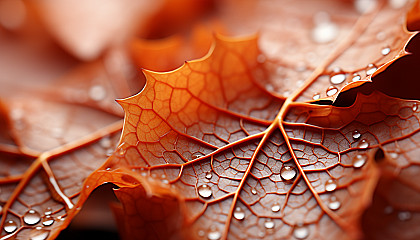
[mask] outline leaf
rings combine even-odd
[[[346,29],[347,37],[338,38],[331,51],[321,50],[322,61],[312,68],[305,68],[304,72],[312,72],[302,84],[297,82],[305,75],[297,74],[286,83],[277,81],[276,73],[296,71],[296,58],[285,55],[280,62],[259,49],[258,44],[264,44],[264,30],[261,39],[254,37],[239,40],[217,37],[215,45],[205,58],[185,63],[179,70],[163,73],[144,71],[148,82],[142,92],[132,97],[119,101],[125,111],[124,129],[119,146],[103,167],[90,176],[89,180],[101,179],[97,184],[108,181],[123,186],[116,192],[124,207],[126,238],[175,239],[292,239],[359,239],[364,235],[360,226],[361,216],[370,203],[379,177],[381,186],[383,167],[375,162],[383,158],[391,161],[390,155],[395,152],[399,141],[415,144],[418,125],[417,101],[391,97],[385,94],[375,84],[371,92],[356,91],[357,97],[346,107],[331,106],[341,87],[347,84],[342,93],[369,83],[372,73],[403,51],[404,43],[411,37],[397,24],[390,24],[406,10],[394,10],[390,5],[379,5],[374,9],[361,16],[350,30]],[[372,82],[381,73],[389,72],[392,65],[402,61],[403,57],[391,62],[374,74]],[[384,34],[378,27],[388,23]],[[400,164],[405,160],[397,157],[396,163]],[[413,164],[406,162],[407,170]],[[362,76],[352,83],[353,77]],[[368,236],[378,236],[367,231]],[[170,202],[167,207],[161,202]],[[144,207],[144,201],[151,205]],[[182,221],[182,228],[176,225]],[[279,66],[281,71],[272,67]],[[319,94],[315,101],[311,99]]]

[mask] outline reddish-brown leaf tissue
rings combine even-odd
[[[0,111],[0,179],[1,239],[54,239],[72,221],[94,189],[108,182],[119,186],[114,191],[120,203],[113,203],[112,207],[122,239],[415,239],[420,236],[417,226],[420,218],[419,153],[420,107],[418,90],[420,36],[411,31],[417,31],[419,2],[397,0],[381,1],[201,1],[141,1],[135,6],[127,8],[125,2],[102,5],[38,2],[31,3],[3,0],[0,5],[0,13],[13,8],[18,15],[0,15],[0,41],[16,52],[23,47],[41,63],[9,50],[0,58],[7,80],[2,80]],[[66,25],[78,10],[80,20]],[[112,101],[117,98],[125,113],[123,122],[122,110]],[[40,48],[49,54],[39,57]],[[37,75],[36,84],[29,79]],[[144,68],[140,75],[135,68]],[[181,11],[174,8],[183,4]],[[19,22],[19,16],[28,20]]]

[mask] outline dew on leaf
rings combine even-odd
[[[209,232],[207,236],[208,239],[211,240],[219,240],[221,237],[221,232],[220,232],[217,230],[213,230]]]
[[[338,89],[336,87],[332,86],[331,86],[327,88],[326,92],[327,96],[331,96],[335,95],[338,91]]]
[[[354,2],[354,6],[357,12],[358,12],[361,14],[366,14],[371,12],[376,8],[378,4],[377,0],[355,0]]]
[[[390,153],[389,154],[392,159],[397,159],[399,155],[399,154],[395,152],[392,152]]]
[[[337,182],[335,180],[331,179],[330,179],[326,181],[325,186],[325,191],[330,192],[334,191],[337,187]]]
[[[206,198],[207,198],[211,197],[212,193],[211,187],[206,184],[203,184],[198,187],[198,193],[201,197]]]
[[[100,101],[104,99],[105,99],[107,93],[106,92],[105,88],[101,85],[94,85],[89,89],[89,93],[88,93],[90,98],[95,101]]]
[[[292,180],[297,174],[296,169],[294,167],[290,166],[283,166],[280,171],[280,175],[283,180],[288,181]]]
[[[330,81],[331,83],[336,85],[339,84],[343,83],[346,79],[346,74],[342,73],[336,73],[330,77]]]
[[[53,217],[52,217],[48,215],[44,217],[42,223],[44,226],[51,226],[54,222],[54,221]]]
[[[307,227],[303,226],[297,226],[294,228],[293,235],[296,239],[306,239],[309,235],[309,231]]]
[[[47,207],[44,212],[45,215],[49,215],[52,214],[52,208],[51,207]]]
[[[251,191],[252,194],[255,195],[257,194],[257,192],[255,188],[252,188]]]
[[[384,57],[385,56],[389,54],[391,50],[389,47],[384,47],[386,48],[382,48],[381,53]]]
[[[329,14],[325,12],[318,12],[314,17],[314,22],[315,26],[312,30],[311,35],[313,41],[317,43],[327,43],[332,41],[335,40],[338,35],[339,30],[336,24],[331,21],[330,18]]]
[[[6,222],[3,227],[4,231],[8,233],[12,233],[16,231],[17,227],[17,223],[12,220],[10,220]]]
[[[39,213],[33,209],[30,209],[24,214],[23,219],[26,224],[30,225],[34,225],[38,223],[41,219],[41,217]]]
[[[352,136],[354,140],[358,140],[361,136],[361,134],[358,130],[354,130],[352,134]]]
[[[361,80],[361,76],[359,74],[355,73],[353,75],[352,81],[360,81]]]
[[[417,103],[413,103],[412,109],[415,113],[418,109],[418,104]]]
[[[353,167],[356,168],[361,168],[365,164],[367,160],[367,156],[364,154],[359,154],[355,156],[353,160]]]
[[[362,139],[358,144],[358,148],[360,148],[365,149],[369,147],[369,144],[366,139]]]
[[[206,173],[205,178],[209,180],[212,178],[212,172],[210,171]]]
[[[411,213],[407,211],[402,211],[398,213],[398,219],[401,221],[406,221],[410,219],[411,217]]]
[[[42,229],[36,228],[32,230],[31,229],[30,236],[30,240],[43,240],[47,239],[47,236],[48,238],[50,232],[41,228]]]
[[[273,229],[275,225],[274,221],[271,219],[266,219],[264,223],[264,227],[267,229]]]
[[[319,100],[320,98],[320,94],[319,93],[315,93],[312,98],[314,99],[312,100]]]
[[[366,69],[366,73],[368,76],[373,74],[377,69],[377,68],[374,64],[370,63],[370,65],[369,63]]]
[[[99,144],[102,148],[107,149],[112,147],[112,143],[110,137],[108,136],[106,137],[104,137],[100,139]]]
[[[238,220],[243,220],[245,217],[245,211],[240,207],[236,207],[234,212],[233,213],[233,217]]]
[[[341,204],[335,196],[333,196],[329,199],[328,206],[331,210],[338,210],[341,206]]]
[[[280,205],[276,204],[274,204],[271,208],[272,212],[279,212],[281,208]]]
[[[204,156],[202,153],[194,153],[193,155],[192,153],[191,159],[194,160]]]

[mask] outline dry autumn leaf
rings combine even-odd
[[[311,1],[279,3],[270,1],[224,2],[213,16],[226,26],[227,31],[237,34],[260,28],[258,36],[239,38],[216,37],[209,53],[201,59],[187,62],[180,68],[170,72],[160,73],[144,70],[148,82],[139,94],[119,101],[125,112],[123,132],[117,148],[104,164],[100,166],[117,141],[121,125],[121,113],[110,100],[132,93],[133,73],[129,55],[133,54],[137,63],[155,70],[168,70],[179,64],[179,59],[200,55],[207,47],[208,38],[203,42],[192,40],[193,47],[187,49],[184,44],[170,39],[162,43],[176,43],[173,47],[156,42],[157,48],[171,50],[169,58],[160,62],[159,52],[142,41],[136,41],[129,54],[119,45],[94,62],[84,64],[47,88],[27,91],[3,97],[1,108],[1,167],[2,238],[54,239],[72,220],[94,188],[108,182],[116,184],[120,188],[114,191],[122,204],[113,207],[123,239],[334,239],[413,239],[420,235],[415,231],[409,231],[418,223],[417,144],[419,125],[417,95],[414,88],[404,88],[415,82],[415,64],[418,60],[419,35],[410,34],[404,28],[404,17],[411,3],[404,1],[357,1]],[[408,25],[414,29],[417,21],[415,10],[411,10]],[[105,41],[101,41],[94,53],[102,49]],[[395,88],[395,79],[405,83]]]

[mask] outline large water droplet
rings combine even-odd
[[[283,166],[280,171],[280,175],[283,180],[288,181],[292,180],[297,174],[296,169],[294,167],[290,166]]]
[[[314,20],[315,26],[311,33],[312,40],[316,42],[317,43],[327,43],[333,41],[338,35],[338,29],[337,25],[330,21],[330,18],[327,12],[319,12],[314,16]]]
[[[346,79],[346,74],[342,73],[337,73],[333,75],[330,78],[330,82],[333,84],[339,84],[343,83]]]
[[[360,148],[364,149],[369,147],[369,142],[368,144],[367,140],[363,139],[359,142],[358,147],[359,148]]]
[[[36,229],[38,228],[31,230],[30,235],[30,240],[43,240],[47,239],[47,236],[48,238],[50,232],[41,228],[42,229]]]
[[[382,55],[385,56],[389,54],[391,50],[389,47],[386,47],[382,49],[381,52]]]
[[[211,240],[219,240],[221,238],[221,234],[220,232],[216,230],[213,230],[209,232],[207,236],[208,239]]]
[[[274,221],[271,219],[266,219],[266,221],[264,223],[264,227],[267,229],[273,229],[275,225]]]
[[[331,179],[330,179],[326,181],[325,185],[325,189],[327,192],[331,192],[335,190],[337,187],[337,182],[335,180]]]
[[[3,228],[5,232],[9,233],[13,233],[15,230],[16,232],[17,226],[16,222],[12,221],[14,220],[10,220],[5,223]]]
[[[358,130],[354,130],[352,134],[352,136],[354,140],[358,140],[361,136],[361,134]]]
[[[331,86],[327,88],[326,92],[327,96],[331,96],[335,95],[338,91],[338,89],[336,87],[332,86]]]
[[[100,85],[93,85],[89,90],[89,96],[92,100],[96,101],[100,101],[104,99],[105,98],[107,93],[104,87]]]
[[[352,81],[360,81],[361,80],[361,76],[359,74],[355,73],[353,75]]]
[[[355,0],[354,2],[354,6],[357,11],[362,14],[370,13],[371,12],[376,8],[378,4],[377,0]]]
[[[398,213],[398,219],[401,221],[406,221],[410,219],[412,215],[411,214],[410,212],[406,211],[402,211]]]
[[[341,204],[335,196],[332,196],[329,201],[328,203],[328,207],[332,210],[338,210],[341,206]]]
[[[42,224],[45,226],[51,226],[54,222],[54,221],[53,217],[52,217],[48,215],[46,215],[43,219]]]
[[[236,207],[235,211],[233,213],[233,217],[238,220],[243,220],[245,217],[245,211],[241,209],[243,208],[237,207]]]
[[[366,74],[368,75],[372,75],[377,69],[377,67],[373,64],[368,64],[367,68],[366,69]]]
[[[294,228],[293,235],[296,239],[305,239],[309,236],[309,232],[308,228],[307,228],[304,226],[298,226]]]
[[[252,188],[251,191],[252,194],[255,195],[257,194],[257,192],[255,188]]]
[[[24,222],[29,225],[33,225],[38,223],[41,219],[41,217],[39,213],[33,209],[29,209],[31,210],[27,211],[23,217]]]
[[[361,155],[363,154],[358,154],[358,156],[357,154],[353,160],[353,167],[356,168],[361,168],[365,164],[367,160],[367,156],[365,154]]]
[[[198,187],[198,193],[201,197],[206,198],[207,198],[211,197],[212,193],[211,187],[206,184],[203,184]]]
[[[320,98],[320,94],[319,93],[315,93],[312,98],[314,99],[312,100],[319,100]]]
[[[279,204],[274,204],[271,208],[272,212],[279,212],[281,208]]]

